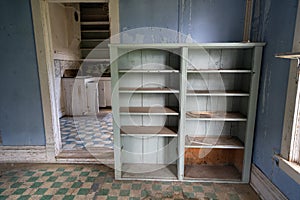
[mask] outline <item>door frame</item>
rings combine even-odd
[[[110,29],[112,38],[111,43],[119,43],[119,37],[117,36],[119,33],[119,0],[31,0],[32,16],[34,31],[35,42],[37,58],[39,77],[44,122],[46,143],[45,145],[46,149],[46,160],[49,162],[56,162],[55,158],[60,152],[62,148],[61,138],[57,105],[55,100],[56,98],[54,84],[54,67],[52,39],[50,22],[49,3],[108,3],[109,7]]]

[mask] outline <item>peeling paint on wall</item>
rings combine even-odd
[[[283,127],[283,122],[289,70],[289,61],[275,58],[274,55],[281,52],[287,52],[291,51],[293,42],[293,35],[295,27],[295,22],[298,0],[289,0],[285,1],[275,0],[255,0],[252,27],[251,40],[266,42],[263,55],[260,89],[259,93],[257,114],[253,155],[253,162],[270,180],[274,184],[290,199],[300,199],[300,186],[294,181],[278,167],[276,160],[274,160],[274,155],[280,152]]]
[[[246,5],[245,0],[228,0],[224,1],[216,0],[163,0],[165,1],[155,0],[150,1],[144,0],[120,0],[120,24],[121,30],[126,31],[138,28],[148,27],[153,28],[161,28],[173,30],[177,32],[176,36],[169,37],[164,35],[159,37],[159,34],[154,34],[153,37],[149,36],[150,32],[142,39],[136,35],[124,35],[125,39],[120,41],[124,43],[129,41],[140,42],[143,40],[144,43],[151,42],[172,42],[170,43],[179,42],[239,42],[243,40],[243,35],[245,8]]]

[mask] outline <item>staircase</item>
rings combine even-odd
[[[81,30],[81,45],[80,43],[81,58],[87,61],[105,62],[109,62],[109,50],[108,46],[110,34],[109,13],[108,7],[108,3],[80,3],[80,8]]]

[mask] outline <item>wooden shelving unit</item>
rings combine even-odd
[[[249,182],[254,127],[255,123],[256,105],[263,43],[207,43],[203,44],[111,44],[110,49],[113,95],[114,134],[115,150],[115,173],[116,179],[143,180],[173,180],[229,182]]]

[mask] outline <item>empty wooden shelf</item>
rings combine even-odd
[[[121,135],[125,136],[128,135],[133,135],[146,136],[150,136],[167,137],[176,137],[178,128],[174,127],[153,126],[152,126],[122,126],[121,129]]]
[[[188,90],[186,95],[189,96],[229,96],[246,97],[250,94],[242,91],[226,90]]]
[[[122,69],[124,70],[119,70],[120,73],[179,73],[179,70],[162,69],[161,69]]]
[[[247,121],[247,118],[243,114],[235,112],[217,112],[199,111],[189,111],[191,112],[187,112],[187,120],[200,120],[219,121]]]
[[[120,107],[120,114],[137,115],[178,115],[178,112],[175,111],[167,107]]]
[[[243,69],[189,69],[188,68],[187,73],[249,73],[253,72],[251,70]]]
[[[244,149],[244,145],[242,143],[237,137],[227,136],[210,136],[206,137],[202,136],[203,137],[198,137],[186,136],[185,145],[186,148],[212,148],[231,149]]]
[[[185,167],[185,180],[195,180],[199,179],[209,181],[239,181],[241,178],[241,173],[232,165],[227,165],[223,166],[217,165],[188,165],[186,166]]]
[[[151,93],[149,94],[154,93],[158,94],[163,93],[161,94],[166,93],[179,93],[179,90],[177,90],[165,87],[160,87],[138,88],[130,88],[126,87],[128,88],[121,87],[119,90],[120,93]]]

